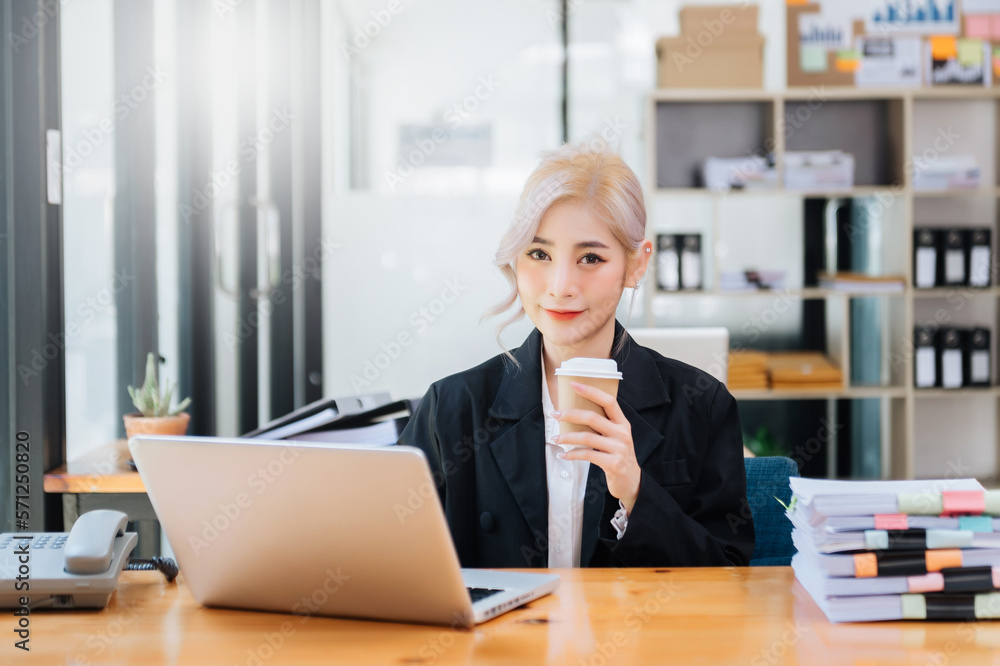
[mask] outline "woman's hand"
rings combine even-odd
[[[596,432],[575,432],[558,435],[554,440],[563,445],[581,445],[585,448],[577,448],[558,455],[567,460],[586,460],[599,466],[605,473],[608,489],[612,496],[620,500],[626,511],[630,514],[639,492],[641,472],[635,456],[630,424],[624,415],[615,397],[599,389],[572,381],[571,386],[579,395],[603,407],[607,418],[596,412],[584,409],[571,409],[564,412],[556,412],[558,420],[588,426]]]

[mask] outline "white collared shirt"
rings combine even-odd
[[[548,568],[580,567],[583,511],[590,462],[584,460],[572,461],[559,458],[557,454],[571,449],[572,447],[553,442],[552,438],[560,433],[558,421],[549,415],[555,410],[547,387],[544,352],[541,356],[542,398],[545,429],[545,451],[548,500]],[[620,507],[611,521],[620,540],[627,526],[627,514],[619,501]]]

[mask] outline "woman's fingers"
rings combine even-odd
[[[604,391],[594,387],[576,382],[571,382],[570,385],[581,396],[603,407],[608,419],[614,423],[620,424],[627,423],[627,421],[616,398]]]

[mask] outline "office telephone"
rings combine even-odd
[[[129,517],[123,512],[108,510],[94,510],[80,516],[69,533],[37,533],[21,532],[0,534],[0,608],[23,608],[22,597],[27,599],[30,610],[46,608],[67,609],[101,609],[106,607],[117,584],[117,580],[138,540],[137,534],[124,531]]]

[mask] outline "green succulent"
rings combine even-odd
[[[788,455],[787,449],[778,441],[769,428],[765,426],[760,426],[751,438],[745,432],[743,435],[744,445],[757,456],[765,457],[770,456],[784,456]]]
[[[128,392],[136,408],[146,417],[156,417],[173,416],[182,412],[190,403],[190,398],[185,398],[171,411],[169,407],[174,387],[167,382],[165,394],[160,392],[156,371],[156,357],[151,351],[147,358],[146,370],[144,383],[139,390],[131,386],[127,387]]]

